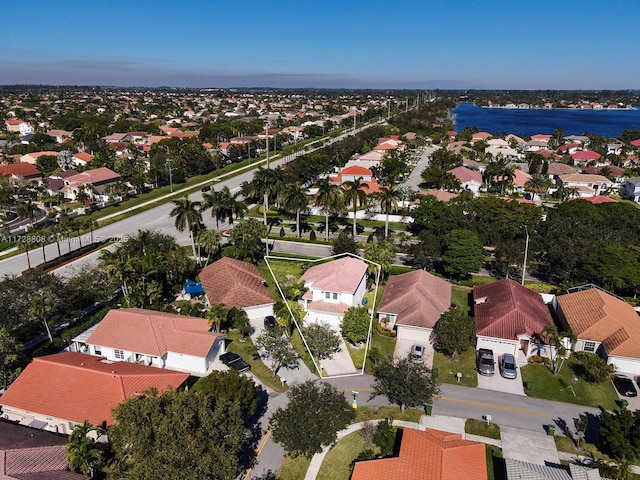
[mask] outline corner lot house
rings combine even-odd
[[[405,428],[403,432],[399,457],[356,462],[351,479],[356,480],[415,480],[419,479],[442,480],[485,480],[487,476],[486,457],[484,444],[467,440],[463,440],[461,435],[432,429],[420,431],[409,428]]]
[[[235,259],[225,257],[202,269],[199,275],[209,305],[222,303],[228,308],[234,307],[244,309],[250,320],[263,318],[269,315],[273,315],[274,300],[266,288],[264,279],[254,265]]]
[[[0,398],[4,418],[27,425],[37,425],[42,429],[68,435],[75,425],[88,421],[93,425],[105,427],[112,423],[112,409],[128,397],[142,393],[152,388],[158,389],[159,394],[167,390],[180,388],[188,378],[189,374],[160,369],[132,363],[110,361],[103,358],[74,352],[67,352],[48,356],[35,358]]]
[[[302,275],[301,279],[308,290],[304,295],[302,301],[303,307],[307,314],[307,320],[313,322],[325,322],[334,327],[339,328],[344,312],[351,307],[361,305],[366,290],[367,274],[367,262],[351,257],[343,257],[329,262],[311,267]]]
[[[205,376],[219,354],[224,353],[224,341],[225,335],[211,332],[211,327],[206,319],[135,308],[110,310],[97,326],[74,339],[73,351],[106,357],[109,361],[124,361],[188,372],[194,375]]]
[[[630,305],[622,300],[598,288],[594,287],[586,290],[578,291],[557,297],[557,314],[564,327],[572,330],[578,339],[573,347],[573,351],[588,351],[597,353],[622,372],[640,375],[640,317]]]
[[[485,348],[492,349],[497,356],[506,353],[513,354],[519,364],[526,363],[529,356],[536,354],[546,354],[547,346],[539,343],[537,336],[544,327],[553,323],[547,306],[540,295],[510,279],[506,279],[499,281],[474,287],[473,292],[474,310],[477,332],[477,348]]]
[[[442,314],[451,307],[452,288],[450,283],[423,270],[414,271],[391,277],[386,286],[377,312],[379,322],[388,329],[396,328],[398,340],[403,339],[425,342],[429,342],[432,329]]]

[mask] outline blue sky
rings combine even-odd
[[[640,89],[640,34],[638,30],[640,0],[597,1],[593,0],[484,0],[431,0],[395,2],[374,0],[313,1],[193,0],[186,2],[159,0],[32,0],[28,2],[2,2],[2,40],[0,44],[0,84],[28,84],[208,87],[294,87],[459,89],[464,88],[527,89]]]

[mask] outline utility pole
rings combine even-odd
[[[524,229],[525,227],[526,237],[525,248],[524,257],[523,268],[522,279],[521,283],[524,287],[525,282],[526,272],[527,259],[529,242],[529,237],[528,228],[525,224]]]

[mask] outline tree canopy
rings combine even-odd
[[[476,325],[475,320],[468,315],[463,309],[455,307],[443,313],[434,326],[433,331],[433,345],[435,350],[440,352],[449,357],[455,358],[457,355],[464,352],[475,345],[476,335]]]
[[[273,429],[273,437],[276,442],[282,445],[291,456],[310,456],[321,451],[323,446],[331,445],[336,439],[337,432],[349,425],[356,415],[343,394],[333,386],[324,382],[318,383],[308,381],[301,384],[292,386],[288,393],[289,403],[286,408],[280,408],[271,416],[270,424]]]
[[[367,340],[371,319],[370,315],[366,308],[362,307],[350,307],[345,311],[341,325],[342,336],[354,344],[360,343]]]
[[[482,245],[477,235],[473,231],[462,229],[456,229],[445,237],[442,262],[443,269],[445,273],[453,277],[460,278],[479,271],[483,265],[483,258]]]
[[[199,385],[199,391],[215,397],[217,401],[221,401],[236,404],[240,407],[240,413],[245,420],[256,412],[259,388],[251,379],[241,375],[234,368],[226,371],[215,371],[200,380]]]

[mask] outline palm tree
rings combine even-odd
[[[340,193],[340,188],[338,185],[334,185],[330,183],[328,178],[324,178],[319,180],[317,184],[318,190],[315,198],[316,206],[320,207],[325,214],[325,225],[326,241],[329,242],[329,214],[334,211],[340,208],[342,204],[342,197]]]
[[[28,265],[28,269],[31,269],[31,266],[29,252],[31,245],[27,242],[18,242],[18,249],[22,252],[26,253],[26,256]]]
[[[539,337],[548,343],[550,351],[549,353],[553,375],[557,375],[562,367],[564,361],[558,366],[558,358],[564,356],[566,352],[565,338],[568,338],[570,342],[574,342],[576,339],[575,335],[570,331],[559,331],[556,325],[547,325],[541,330]]]
[[[382,187],[379,192],[376,193],[376,198],[385,214],[386,215],[385,222],[384,238],[388,239],[388,234],[389,214],[392,209],[397,207],[399,202],[402,198],[402,194],[395,186],[390,186],[386,187]]]
[[[284,186],[282,178],[282,171],[278,169],[267,169],[259,167],[256,171],[252,180],[249,184],[249,190],[252,196],[257,197],[263,196],[264,202],[263,209],[264,225],[267,226],[267,213],[269,206],[269,197],[277,196]]]
[[[220,252],[221,248],[221,236],[217,230],[205,230],[200,233],[197,238],[199,247],[202,247],[207,254],[205,265],[209,263],[211,256],[216,256]]]
[[[92,426],[86,419],[83,424],[74,426],[69,438],[69,442],[65,447],[65,449],[70,470],[93,478],[96,471],[102,465],[103,461],[102,453],[98,445],[93,438],[89,438],[88,434],[93,431],[98,431],[98,428]]]
[[[297,184],[293,183],[286,186],[282,193],[283,201],[286,210],[296,212],[296,231],[299,239],[301,235],[300,226],[300,212],[308,207],[308,198],[305,189]]]
[[[228,311],[226,308],[224,303],[220,303],[211,305],[207,313],[207,319],[209,320],[209,324],[212,328],[214,332],[218,332],[226,320],[227,319]]]
[[[35,219],[35,215],[38,210],[38,206],[30,199],[25,200],[27,201],[22,201],[18,203],[17,208],[17,212],[20,218],[24,220],[25,219],[31,219],[32,223]]]
[[[525,191],[530,192],[534,194],[538,194],[544,197],[550,186],[550,180],[545,176],[541,174],[534,174],[531,179],[526,182],[524,186]]]
[[[202,216],[200,208],[202,202],[196,201],[193,202],[188,199],[188,194],[182,199],[174,200],[173,202],[175,206],[170,213],[170,217],[175,217],[175,226],[178,231],[182,232],[188,228],[192,245],[194,258],[196,255],[195,244],[193,231],[202,223]]]
[[[126,302],[128,305],[130,303],[129,294],[128,281],[133,270],[129,256],[125,250],[120,248],[112,252],[107,249],[102,250],[100,256],[101,265],[110,276],[117,279],[121,286],[122,292]]]
[[[222,192],[213,190],[209,193],[204,193],[203,196],[204,201],[203,205],[203,209],[211,208],[211,216],[216,218],[216,228],[219,229],[219,221],[224,219],[226,215],[223,208],[224,208],[223,197]]]
[[[346,204],[353,204],[353,238],[356,239],[357,233],[356,214],[358,205],[362,206],[366,204],[367,195],[366,197],[365,187],[369,187],[367,183],[362,181],[363,177],[359,177],[351,181],[343,182],[344,191],[343,196]]]
[[[53,309],[53,307],[50,301],[46,295],[37,295],[32,298],[29,312],[33,316],[40,320],[44,325],[46,329],[50,342],[53,341],[51,332],[48,325],[47,318],[51,313]]]

